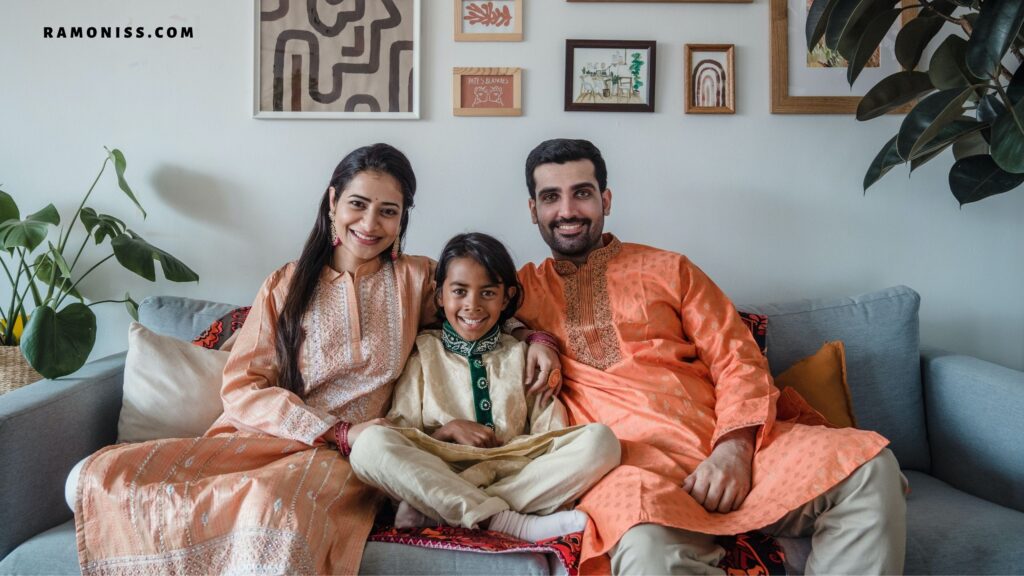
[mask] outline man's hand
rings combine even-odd
[[[456,419],[447,423],[433,433],[432,437],[440,441],[485,448],[498,447],[499,443],[491,428],[472,421]]]
[[[534,343],[529,345],[526,360],[526,368],[523,385],[527,387],[527,396],[533,396],[542,392],[542,404],[546,404],[550,398],[558,394],[562,385],[560,360],[557,352],[544,344]]]
[[[711,455],[694,470],[683,482],[682,488],[709,512],[727,513],[739,508],[751,490],[752,466],[756,426],[733,431],[720,438]]]

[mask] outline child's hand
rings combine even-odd
[[[348,442],[350,446],[354,446],[357,439],[363,430],[375,425],[390,426],[393,424],[385,418],[376,418],[371,420],[351,426],[348,432]]]
[[[464,445],[487,448],[496,447],[500,445],[492,429],[479,423],[466,420],[452,420],[434,432],[431,436],[438,440]]]

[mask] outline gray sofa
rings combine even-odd
[[[858,424],[886,435],[909,480],[907,574],[1021,573],[1024,561],[1024,374],[973,358],[934,351],[918,350],[918,294],[906,287],[897,287],[857,297],[741,307],[768,315],[768,354],[773,373],[816,351],[824,341],[840,339],[846,344],[848,375]],[[71,467],[90,452],[114,441],[121,400],[124,353],[90,363],[72,378],[39,382],[0,397],[0,574],[66,574],[78,572],[73,522],[63,499],[64,480]],[[382,574],[543,574],[564,572],[554,559],[538,554],[490,555],[410,548],[396,544],[369,543],[360,572]],[[191,339],[232,306],[179,298],[157,297],[142,302],[140,321],[160,333]],[[809,548],[808,539],[783,541],[789,567],[798,573]]]

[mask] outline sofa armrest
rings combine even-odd
[[[73,375],[57,380],[43,380],[0,396],[0,526],[0,559],[28,538],[68,520],[72,515],[64,500],[64,486],[68,472],[80,460],[100,448],[116,441],[118,419],[121,403],[125,352],[88,363]]]
[[[1024,512],[1024,441],[1024,373],[972,357],[925,349],[922,353],[922,376],[927,418],[927,428],[932,457],[932,475],[968,493]]]

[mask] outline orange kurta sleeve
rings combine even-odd
[[[758,444],[770,430],[775,418],[775,406],[778,392],[772,381],[767,362],[729,299],[712,280],[683,256],[680,261],[682,297],[680,312],[685,336],[695,343],[699,357],[708,368],[714,385],[716,424],[710,445],[715,445],[721,436],[737,429],[758,426]]]
[[[295,440],[310,445],[317,443],[320,437],[338,421],[327,412],[307,406],[297,394],[276,385],[278,374],[275,345],[276,325],[280,308],[283,304],[294,266],[290,264],[273,273],[261,286],[225,367],[221,394],[224,406],[224,418],[240,430],[265,433],[273,436]]]

